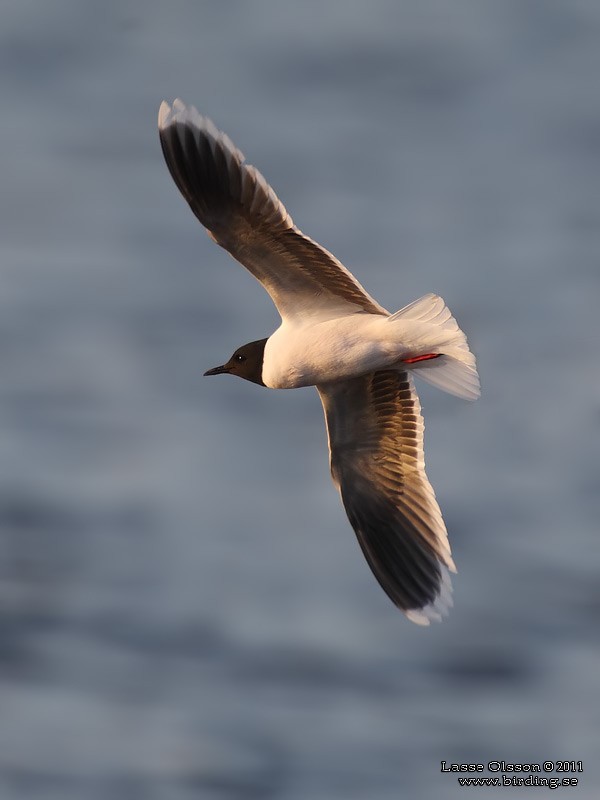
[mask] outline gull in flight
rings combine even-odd
[[[331,473],[366,560],[384,591],[412,622],[423,625],[440,620],[452,606],[450,572],[455,572],[445,524],[424,466],[423,441],[424,424],[412,374],[450,393],[473,401],[480,393],[475,359],[462,332],[441,297],[430,293],[392,314],[372,298],[348,270],[331,253],[301,232],[271,187],[224,133],[194,108],[177,99],[171,104],[161,103],[158,122],[161,145],[172,179],[209,235],[247,269],[266,289],[281,316],[281,324],[271,336],[240,346],[226,363],[208,371],[205,375],[230,374],[275,390],[315,385],[323,405],[328,435]]]

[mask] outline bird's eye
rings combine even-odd
[[[246,361],[246,357],[245,356],[241,354],[237,354],[235,357],[236,362],[241,363],[245,362]]]

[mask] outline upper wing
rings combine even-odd
[[[328,308],[340,307],[340,313],[350,313],[355,310],[386,314],[385,310],[370,297],[346,268],[330,253],[300,232],[270,186],[254,167],[245,163],[243,156],[227,136],[219,131],[210,120],[200,115],[194,107],[187,107],[179,100],[175,100],[171,108],[165,101],[161,104],[158,121],[162,149],[172,177],[194,213],[215,241],[226,249],[260,281],[271,297],[282,317]]]
[[[377,580],[394,603],[414,622],[424,624],[440,619],[452,604],[449,571],[456,571],[451,556],[446,529],[432,488],[424,469],[423,442],[424,426],[418,398],[409,375],[392,371],[379,371],[340,383],[317,387],[324,408],[329,439],[331,472],[363,552]]]

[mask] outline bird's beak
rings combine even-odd
[[[210,369],[204,373],[204,376],[211,376],[221,374],[225,374],[230,372],[230,367],[227,365],[223,365]]]

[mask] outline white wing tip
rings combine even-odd
[[[179,98],[176,98],[171,106],[167,101],[163,100],[160,106],[158,116],[158,127],[162,130],[177,122],[181,122],[188,121],[190,116],[201,116],[193,106],[188,108]]]
[[[207,130],[212,134],[218,136],[218,131],[210,119],[204,116],[192,105],[188,106],[181,99],[176,98],[170,106],[167,101],[163,101],[160,106],[158,116],[158,123],[159,129],[163,130],[171,125],[178,123],[189,124]]]
[[[418,625],[427,626],[432,622],[441,622],[448,614],[453,605],[452,592],[452,587],[448,568],[444,565],[440,565],[441,573],[441,585],[437,596],[433,602],[420,609],[411,609],[404,612],[405,616],[412,622]],[[452,572],[457,571],[452,562]]]

